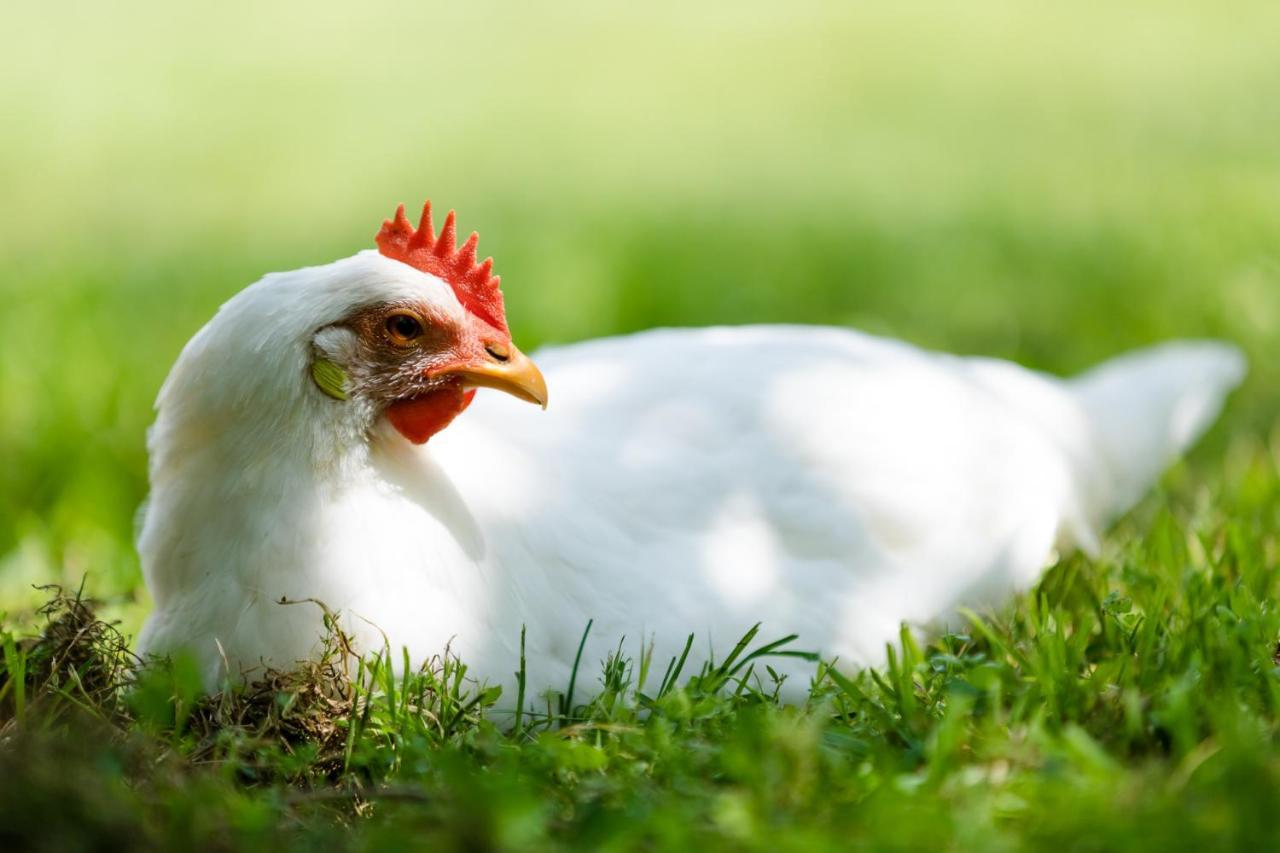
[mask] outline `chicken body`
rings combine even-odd
[[[322,633],[320,611],[301,599],[323,600],[367,650],[405,647],[418,663],[450,647],[480,680],[502,684],[510,707],[522,625],[527,632],[530,696],[564,688],[589,619],[580,690],[590,693],[599,662],[622,641],[633,655],[652,641],[659,670],[696,634],[690,665],[725,653],[757,621],[764,640],[798,633],[796,645],[852,667],[880,662],[902,625],[927,626],[1025,587],[1066,547],[1094,548],[1102,527],[1146,490],[1165,464],[1206,429],[1244,369],[1237,351],[1216,343],[1177,344],[1123,359],[1079,380],[1063,381],[994,360],[956,358],[837,328],[760,327],[664,330],[546,350],[537,355],[552,396],[546,413],[496,392],[481,392],[466,413],[422,446],[410,443],[375,412],[358,418],[306,380],[307,346],[271,348],[266,319],[284,317],[302,293],[324,294],[323,275],[406,278],[403,265],[366,253],[319,271],[299,271],[240,295],[188,346],[162,394],[151,440],[153,493],[139,547],[157,608],[142,637],[144,651],[193,650],[211,687],[265,665],[284,666],[315,653]],[[814,664],[782,657],[769,663],[787,676],[790,697],[804,693]],[[327,311],[337,317],[368,298],[353,296]],[[301,340],[328,316],[297,324]]]

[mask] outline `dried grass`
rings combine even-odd
[[[45,625],[37,637],[10,641],[0,672],[0,738],[7,743],[24,723],[46,728],[74,717],[87,716],[104,723],[124,737],[135,720],[127,695],[138,683],[145,663],[130,651],[127,640],[113,624],[98,618],[92,601],[57,587],[46,587],[52,597],[38,612]],[[341,770],[349,721],[356,706],[357,691],[350,675],[358,659],[335,617],[326,610],[328,638],[320,658],[289,671],[268,669],[247,685],[197,699],[183,716],[182,731],[195,746],[186,755],[194,764],[224,760],[233,748],[238,755],[274,748],[291,754],[304,744],[316,752],[308,764],[325,776],[336,777]],[[146,666],[166,666],[165,661],[147,661]]]
[[[81,590],[70,596],[59,586],[40,587],[53,596],[38,612],[46,624],[38,637],[7,642],[0,679],[0,737],[7,737],[23,716],[38,717],[45,724],[62,719],[69,712],[77,710],[103,720],[120,723],[127,723],[127,712],[120,701],[122,688],[129,684],[137,671],[140,661],[129,649],[127,640],[114,625],[97,618],[91,601],[83,598]],[[15,676],[23,681],[21,685],[15,683]]]

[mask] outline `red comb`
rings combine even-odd
[[[430,200],[424,206],[420,223],[416,231],[405,215],[404,204],[399,205],[393,219],[385,220],[375,239],[380,253],[440,278],[451,286],[460,303],[470,312],[502,332],[508,332],[499,276],[491,276],[492,257],[476,264],[477,233],[473,232],[461,248],[456,245],[455,212],[450,209],[438,238],[434,233]]]

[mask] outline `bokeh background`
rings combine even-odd
[[[793,321],[850,325],[940,348],[1014,358],[1046,370],[1069,373],[1124,349],[1175,336],[1225,336],[1248,349],[1255,370],[1225,420],[1190,464],[1227,477],[1233,458],[1278,453],[1275,340],[1280,328],[1280,5],[1270,2],[838,2],[341,4],[298,2],[9,4],[0,31],[0,611],[44,600],[32,583],[86,584],[132,630],[148,607],[132,545],[133,516],[146,490],[144,434],[157,388],[182,345],[227,297],[265,272],[327,262],[370,246],[377,227],[399,201],[454,207],[502,273],[512,327],[523,348],[661,325]]]

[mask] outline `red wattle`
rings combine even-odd
[[[446,388],[414,398],[397,401],[386,409],[386,418],[400,434],[414,444],[421,444],[446,427],[469,406],[475,394],[475,389]]]

